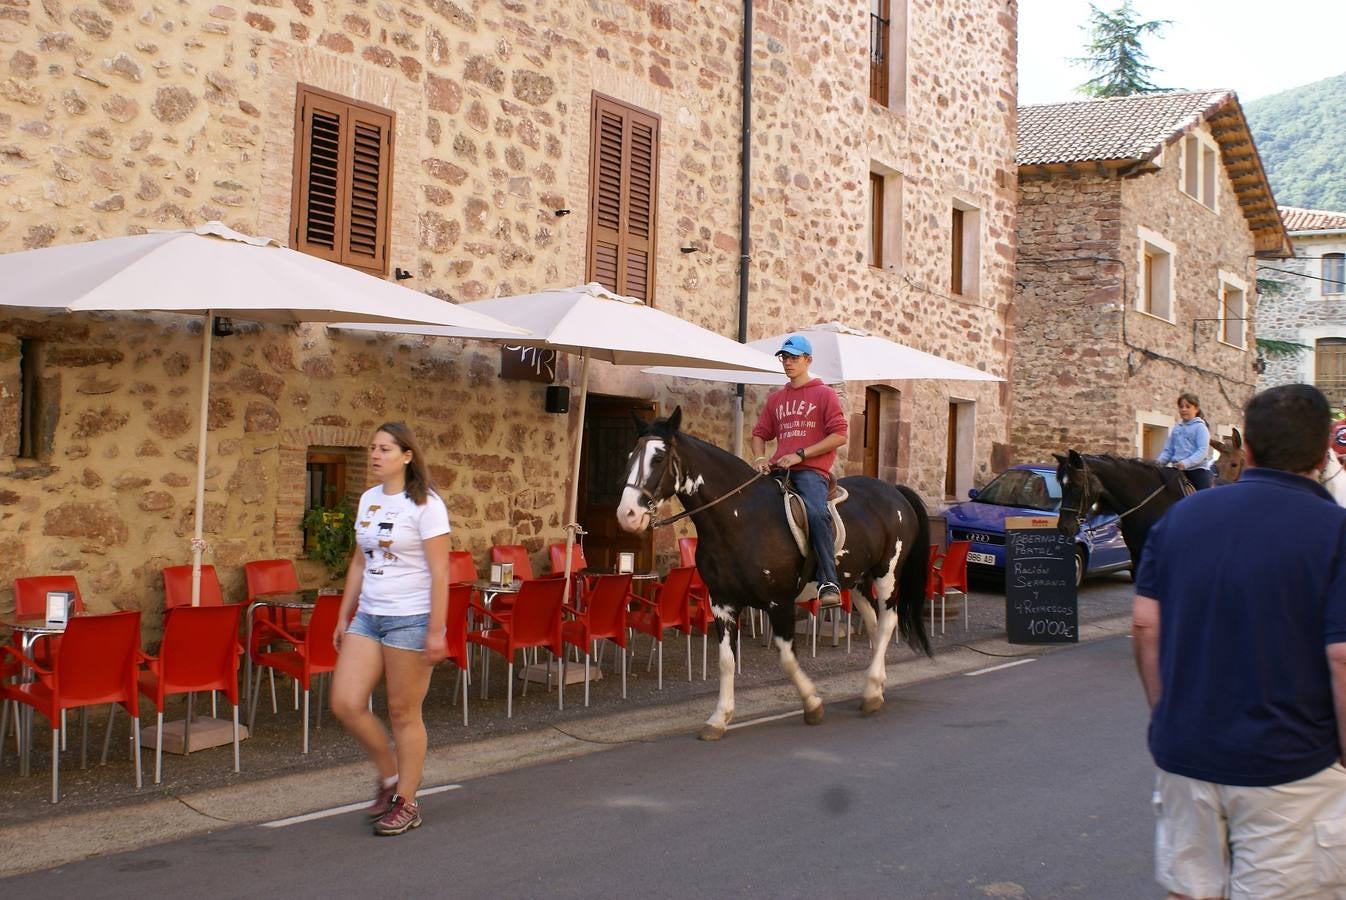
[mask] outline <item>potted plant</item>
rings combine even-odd
[[[343,501],[335,507],[313,507],[305,514],[303,521],[309,558],[323,565],[329,577],[339,585],[343,581],[355,545],[354,524],[354,512],[349,503]]]

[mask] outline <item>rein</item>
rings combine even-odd
[[[696,513],[712,507],[742,491],[765,475],[766,473],[757,472],[752,478],[718,498],[700,506],[690,509],[686,509],[682,512],[670,517],[652,522],[649,528],[657,528],[667,526]]]
[[[1118,514],[1118,522],[1147,505],[1152,500],[1161,494],[1171,484],[1162,481],[1158,488],[1129,509]],[[1184,497],[1194,493],[1195,489],[1183,477],[1182,484]],[[1062,506],[1063,511],[1074,513],[1081,525],[1083,524],[1083,515],[1081,510],[1077,510]],[[1096,526],[1082,529],[1087,533],[1092,534],[1106,526]]]

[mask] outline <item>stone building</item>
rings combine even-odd
[[[1281,206],[1281,213],[1294,248],[1294,257],[1258,269],[1264,284],[1257,311],[1259,337],[1301,345],[1302,350],[1268,356],[1257,388],[1297,382],[1314,384],[1324,391],[1337,409],[1346,408],[1346,213]]]
[[[1186,390],[1197,394],[1213,433],[1228,433],[1256,384],[1253,316],[1257,259],[1289,255],[1288,240],[1238,100],[1230,91],[1168,93],[1021,108],[1019,123],[1019,203],[1012,431],[1015,456],[1024,461],[1047,459],[1066,448],[1152,457],[1158,453],[1176,416],[1176,395]]]
[[[1014,240],[1015,0],[757,1],[753,26],[749,243],[739,243],[742,4],[731,2],[444,0],[243,0],[170,4],[17,0],[0,4],[0,252],[220,221],[458,302],[597,280],[720,333],[737,337],[739,260],[747,258],[748,338],[834,319],[1006,376]],[[239,594],[243,561],[276,556],[300,559],[302,582],[323,580],[305,555],[300,521],[307,505],[356,494],[365,486],[364,447],[378,422],[404,418],[421,434],[454,523],[453,543],[483,563],[491,543],[524,543],[540,566],[548,541],[560,540],[570,447],[586,434],[581,516],[598,562],[621,544],[609,527],[618,471],[632,436],[628,413],[683,409],[685,428],[727,447],[733,442],[733,386],[663,379],[595,364],[588,421],[544,412],[544,379],[570,385],[579,373],[569,360],[521,359],[491,344],[238,323],[239,334],[215,341],[204,530],[227,593]],[[9,310],[0,315],[0,548],[12,574],[74,572],[92,608],[160,608],[159,568],[189,559],[200,358],[200,321],[171,315],[71,316]],[[909,482],[933,502],[987,474],[1007,453],[1006,386],[895,382],[846,390],[854,428],[844,468]],[[673,534],[637,545],[647,561],[671,551]],[[748,389],[747,429],[765,393]]]

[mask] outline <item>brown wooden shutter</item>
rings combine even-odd
[[[657,193],[658,117],[599,95],[594,95],[592,121],[590,221],[586,277],[614,291],[653,304]]]
[[[390,227],[393,114],[300,85],[297,110],[292,245],[296,250],[381,275],[387,275]]]

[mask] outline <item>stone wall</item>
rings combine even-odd
[[[1230,272],[1246,282],[1248,310],[1254,306],[1255,269],[1252,239],[1227,176],[1220,172],[1216,213],[1180,191],[1171,147],[1157,171],[1124,179],[1103,173],[1021,173],[1019,193],[1019,247],[1016,331],[1036,337],[1020,343],[1015,357],[1013,428],[1015,458],[1021,461],[1042,460],[1066,447],[1136,456],[1142,452],[1138,440],[1141,421],[1165,422],[1176,418],[1176,395],[1184,390],[1196,393],[1213,432],[1221,433],[1240,421],[1242,406],[1253,390],[1254,329],[1249,321],[1244,349],[1218,341],[1214,319],[1219,315],[1219,271]],[[1140,226],[1157,233],[1174,245],[1172,322],[1136,310]]]
[[[595,90],[658,114],[661,127],[655,305],[729,336],[737,324],[740,4],[724,0],[690,4],[611,0],[426,0],[420,3],[296,0],[178,4],[48,1],[0,6],[0,252],[221,220],[246,233],[289,236],[296,85],[304,83],[395,112],[391,263],[415,275],[407,284],[457,302],[583,281],[588,218],[590,102]],[[882,110],[868,101],[868,5],[768,0],[756,4],[750,338],[835,318],[1003,375],[1008,365],[1013,240],[1014,0],[913,0],[908,17],[906,107]],[[542,386],[500,380],[494,347],[456,341],[245,325],[243,334],[214,342],[205,530],[228,593],[240,592],[242,560],[297,555],[304,449],[314,445],[362,447],[379,421],[405,418],[421,435],[455,522],[454,544],[483,560],[491,542],[522,542],[538,555],[559,535],[577,418],[542,415]],[[158,568],[189,558],[201,349],[200,321],[181,316],[49,316],[10,310],[0,319],[0,545],[15,572],[76,572],[93,608],[159,608]],[[948,398],[976,402],[976,472],[985,474],[1006,442],[1005,387],[902,383],[882,470],[934,499],[941,493]],[[732,442],[732,386],[667,380],[595,364],[593,391],[683,405],[688,429],[725,446]],[[904,176],[904,261],[892,272],[866,265],[867,173],[875,161]],[[975,299],[948,297],[948,210],[954,200],[981,209],[981,291]],[[20,343],[37,340],[49,418],[39,459],[16,459]],[[749,389],[747,428],[766,393]],[[846,392],[860,423],[864,390]],[[573,383],[579,368],[563,360],[561,379]],[[305,566],[301,580],[320,582],[316,566]]]
[[[1309,348],[1293,355],[1267,358],[1265,371],[1257,381],[1258,389],[1289,383],[1315,383],[1316,374],[1315,341],[1324,338],[1346,338],[1346,295],[1325,293],[1321,257],[1329,253],[1346,253],[1346,233],[1322,234],[1292,234],[1295,258],[1268,263],[1275,268],[1284,272],[1262,270],[1258,275],[1277,286],[1260,296],[1257,313],[1259,334],[1267,338],[1297,343]]]

